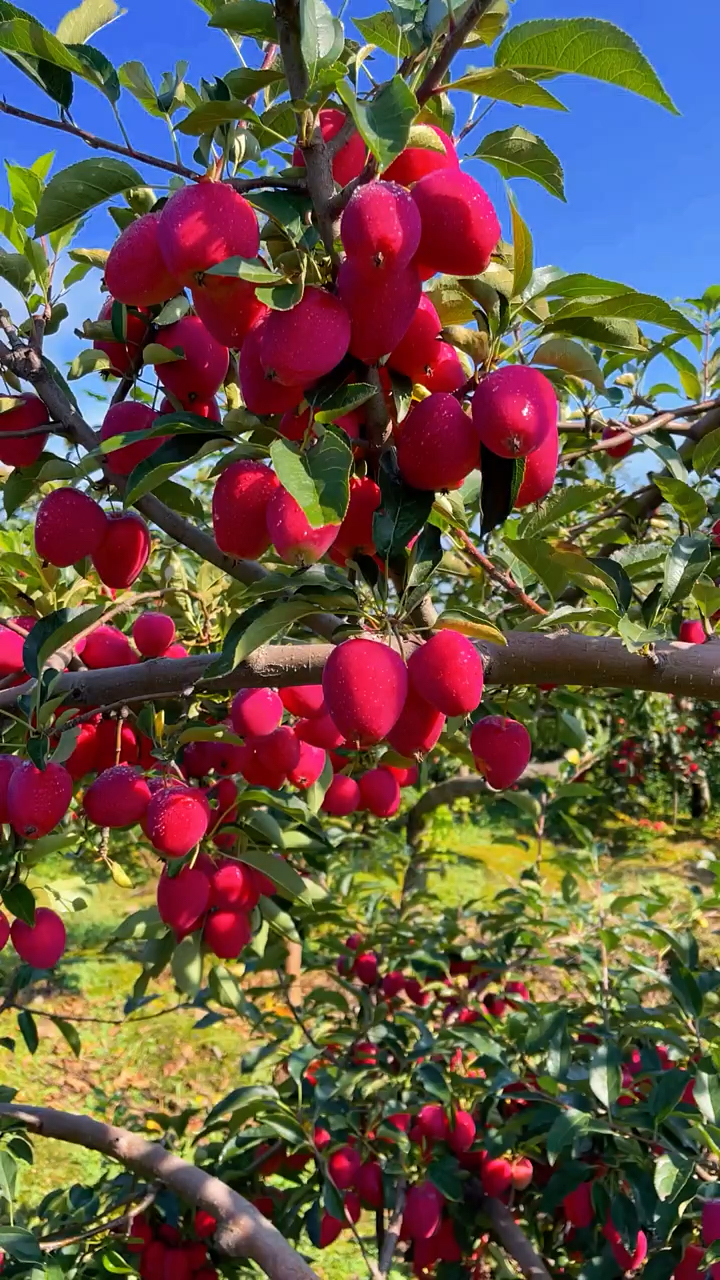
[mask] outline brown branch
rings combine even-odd
[[[384,1278],[389,1273],[397,1244],[399,1240],[406,1197],[406,1179],[400,1178],[396,1185],[395,1205],[387,1228],[385,1232],[382,1246],[380,1250],[378,1264],[379,1275]]]
[[[416,92],[418,102],[421,106],[438,89],[444,76],[449,69],[453,59],[461,48],[466,38],[489,7],[492,0],[472,0],[462,17],[446,35],[439,55],[424,77]]]
[[[217,1219],[218,1226],[214,1239],[215,1246],[230,1257],[251,1259],[273,1280],[317,1280],[317,1276],[267,1219],[250,1203],[219,1179],[173,1154],[160,1144],[149,1142],[138,1134],[83,1116],[42,1107],[2,1104],[0,1115],[19,1121],[36,1134],[99,1152],[153,1181],[159,1181],[186,1202],[205,1210]]]
[[[334,193],[331,159],[317,119],[313,120],[312,110],[304,105],[309,89],[309,79],[301,48],[300,13],[299,0],[276,0],[275,13],[279,44],[290,95],[299,118],[298,144],[304,156],[308,187],[322,240],[331,259],[335,259],[334,245],[336,230],[329,206]]]
[[[562,455],[562,463],[575,461],[579,458],[618,447],[657,430],[670,427],[674,420],[680,416],[683,411],[674,410],[656,414],[638,427],[624,426],[612,435],[593,444],[582,450]],[[712,400],[689,406],[685,409],[686,414],[704,412],[717,407],[718,401]]]
[[[482,1204],[482,1208],[491,1223],[494,1233],[505,1250],[517,1263],[528,1280],[551,1280],[551,1276],[542,1259],[514,1219],[508,1207],[501,1201],[493,1197],[484,1197]]]
[[[201,181],[202,174],[175,161],[166,160],[121,144],[99,137],[66,121],[43,116],[23,110],[0,100],[0,111],[10,116],[22,119],[78,137],[91,148],[108,151],[181,176],[193,181]],[[231,179],[230,184],[241,193],[267,188],[304,189],[306,184],[301,177],[281,177],[277,175],[259,175],[255,177],[240,179]]]
[[[526,593],[515,580],[509,570],[501,570],[477,548],[470,537],[464,530],[455,529],[455,535],[468,553],[483,569],[489,577],[503,587],[521,604],[535,614],[546,616],[548,611]]]
[[[370,156],[363,169],[359,175],[351,180],[343,189],[335,194],[331,200],[329,206],[330,213],[334,219],[339,218],[357,188],[368,183],[375,178],[377,171],[377,162],[375,156]],[[329,148],[335,140],[334,138],[328,144]]]

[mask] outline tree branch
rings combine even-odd
[[[229,1257],[252,1259],[272,1280],[317,1280],[317,1276],[267,1219],[250,1203],[219,1179],[173,1154],[160,1144],[149,1142],[138,1134],[97,1121],[89,1117],[55,1110],[49,1108],[3,1104],[0,1108],[0,1115],[19,1121],[36,1134],[99,1152],[152,1180],[161,1182],[185,1201],[210,1213],[219,1222],[213,1243]]]
[[[170,161],[97,136],[66,121],[43,116],[18,108],[0,100],[0,112],[78,137],[91,148],[110,152],[127,157],[141,163],[179,175],[193,181],[199,181],[204,175],[175,161]],[[267,188],[277,187],[290,189],[304,188],[306,184],[301,177],[281,177],[277,175],[259,175],[255,177],[229,180],[230,184],[241,193]]]
[[[416,92],[416,96],[420,105],[424,104],[440,85],[456,54],[461,48],[466,38],[489,7],[492,0],[471,0],[470,4],[460,20],[448,31],[439,55],[424,77]]]
[[[521,604],[530,611],[541,616],[546,616],[548,611],[526,593],[515,580],[509,570],[501,570],[477,548],[470,537],[464,530],[456,529],[453,534],[459,540],[466,551],[483,569],[489,578],[502,586]]]
[[[515,1220],[507,1206],[498,1199],[486,1196],[482,1203],[482,1209],[490,1221],[494,1232],[504,1249],[518,1264],[528,1280],[553,1280],[542,1259]]]
[[[385,1234],[379,1256],[379,1273],[381,1277],[386,1277],[390,1269],[397,1244],[399,1240],[406,1197],[406,1181],[402,1178],[397,1181],[396,1190],[395,1205]]]

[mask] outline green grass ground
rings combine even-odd
[[[69,959],[61,966],[59,984],[32,992],[32,1008],[66,1017],[82,1017],[102,1020],[78,1024],[83,1047],[79,1058],[47,1016],[36,1019],[41,1033],[38,1050],[30,1055],[14,1025],[15,1013],[9,1010],[0,1021],[0,1035],[14,1037],[17,1046],[13,1055],[0,1048],[0,1082],[14,1086],[23,1101],[75,1110],[121,1123],[158,1111],[204,1108],[239,1083],[239,1061],[247,1044],[247,1028],[235,1017],[199,1032],[193,1029],[196,1016],[186,1010],[140,1021],[122,1021],[122,1004],[138,971],[136,962],[107,948],[118,921],[152,899],[152,889],[123,891],[109,879],[90,886],[68,878],[58,887],[58,866],[38,866],[33,877],[34,888],[50,881],[69,898],[84,896],[88,908],[69,917]],[[436,843],[447,851],[432,878],[432,887],[445,903],[454,904],[473,898],[489,899],[498,888],[516,882],[521,870],[533,862],[535,848],[505,840],[494,843],[487,832],[465,821],[444,825]],[[679,838],[679,833],[669,839],[657,838],[639,858],[622,862],[610,873],[624,892],[653,883],[677,896],[691,895],[690,875],[707,842]],[[95,1154],[51,1142],[36,1143],[37,1162],[31,1176],[32,1201],[51,1188],[96,1179],[103,1163]],[[347,1280],[364,1275],[353,1239],[344,1239],[316,1256],[316,1269],[322,1280]],[[155,1013],[178,1002],[170,981],[157,983],[159,999],[143,1013]],[[0,958],[0,986],[5,987],[11,966],[7,950]]]

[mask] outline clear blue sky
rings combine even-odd
[[[680,7],[663,0],[515,0],[513,21],[552,16],[593,16],[614,22],[632,34],[654,66],[681,113],[678,117],[621,89],[578,78],[561,78],[552,87],[570,108],[569,114],[496,106],[487,121],[492,130],[518,122],[539,133],[559,156],[565,169],[568,204],[561,203],[532,182],[516,180],[513,185],[536,242],[535,264],[553,263],[568,270],[588,270],[670,298],[695,293],[720,279],[718,240],[720,177],[717,161],[720,114],[717,90],[717,50],[720,43],[720,7],[715,0]],[[221,33],[207,29],[205,13],[189,0],[125,0],[128,13],[93,39],[116,64],[131,58],[144,60],[155,82],[178,56],[190,61],[189,79],[221,74],[235,65],[232,47]],[[91,154],[79,141],[0,116],[0,148],[5,158],[23,163],[54,147],[57,168]],[[124,92],[123,116],[136,146],[170,156],[169,140],[163,123],[150,120]],[[77,123],[114,139],[119,136],[109,108],[99,92],[78,84],[73,111]],[[53,105],[3,58],[0,84],[7,101],[51,115]],[[488,187],[507,225],[502,186],[493,168],[473,161],[469,170]],[[53,30],[70,0],[29,0],[29,6]],[[109,244],[114,230],[108,215],[94,216],[82,240],[89,245]],[[344,19],[380,10],[382,0],[349,0]],[[98,297],[95,272],[81,286],[89,315]],[[486,51],[478,50],[471,59],[476,65],[488,60]],[[183,143],[190,158],[192,141]]]

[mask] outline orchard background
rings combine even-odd
[[[0,212],[0,434],[4,519],[0,540],[0,976],[0,1266],[7,1277],[135,1275],[144,1280],[210,1280],[261,1271],[277,1280],[408,1277],[612,1280],[622,1273],[692,1280],[720,1269],[720,1101],[716,889],[720,576],[719,290],[707,252],[700,285],[642,291],[644,227],[683,215],[689,196],[658,217],[642,165],[670,148],[683,88],[607,16],[541,16],[497,0],[332,10],[321,0],[205,0],[163,11],[163,74],[139,62],[138,13],[98,0],[50,18],[0,1],[7,198]],[[598,143],[592,215],[585,182],[578,194],[572,269],[549,265],[525,208],[573,210],[573,182],[551,144],[570,103],[588,134],[623,119],[620,153]],[[700,64],[713,46],[709,27],[688,96],[708,129]],[[631,234],[635,255],[607,254]]]

